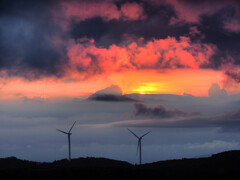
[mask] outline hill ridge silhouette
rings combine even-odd
[[[198,179],[233,179],[240,178],[240,150],[232,150],[214,154],[210,157],[198,158],[190,158],[176,159],[161,161],[139,165],[134,165],[127,162],[105,158],[88,157],[84,158],[78,158],[74,159],[70,162],[66,159],[58,160],[51,162],[36,162],[18,159],[16,157],[0,158],[0,173],[2,178],[18,178],[22,177],[25,179],[98,179],[151,179]]]
[[[65,159],[55,160],[52,162],[44,162],[32,161],[21,159],[18,158],[14,156],[4,158],[0,158],[0,169],[3,167],[8,167],[8,164],[12,164],[13,168],[14,166],[23,165],[52,165],[68,165],[70,164],[83,167],[86,166],[135,166],[138,164],[132,164],[126,161],[112,159],[108,158],[100,157],[83,157],[73,158],[70,163],[65,157]],[[212,155],[208,157],[202,157],[188,158],[176,159],[162,160],[149,163],[142,164],[141,166],[146,166],[165,163],[168,162],[182,161],[197,160],[203,160],[208,159],[217,160],[221,159],[222,160],[232,161],[236,161],[240,162],[240,150],[230,150],[228,151],[220,152]],[[80,164],[80,163],[84,163],[85,164]]]

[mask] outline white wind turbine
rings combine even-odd
[[[151,131],[148,132],[139,137],[140,136],[138,136],[133,132],[129,129],[128,129],[137,139],[138,137],[138,141],[137,152],[138,154],[138,148],[139,150],[139,163],[141,166],[142,162],[142,155],[141,142],[142,138],[147,135],[147,134],[151,132]]]
[[[74,123],[68,132],[67,132],[57,129],[56,130],[65,134],[67,134],[68,138],[69,154],[69,161],[71,161],[71,142],[70,137],[72,133],[71,132],[71,131],[74,126],[76,122],[76,120]]]

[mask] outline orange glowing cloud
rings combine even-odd
[[[68,50],[68,56],[70,60],[69,65],[71,72],[75,72],[79,74],[83,79],[98,74],[108,74],[116,72],[120,72],[131,70],[150,69],[157,70],[172,69],[185,68],[190,68],[197,69],[200,65],[209,63],[209,60],[216,50],[216,46],[209,44],[204,44],[192,43],[188,37],[180,37],[180,41],[173,37],[169,37],[165,39],[153,40],[148,42],[144,45],[139,44],[136,42],[123,46],[112,45],[108,48],[96,47],[93,40],[89,39],[86,43],[70,43]],[[78,40],[81,42],[84,40],[80,39]]]

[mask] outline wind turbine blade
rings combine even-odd
[[[145,136],[151,132],[152,131],[150,131],[146,133],[139,138],[141,138]]]
[[[56,130],[65,134],[69,134],[67,132],[57,129]]]
[[[139,137],[133,132],[129,129],[127,130],[130,131],[133,135],[139,139]]]
[[[68,133],[70,133],[76,122],[76,120],[70,129]]]

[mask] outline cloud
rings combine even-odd
[[[155,39],[144,44],[134,42],[129,44],[120,46],[112,45],[108,48],[99,48],[95,46],[93,39],[79,39],[77,43],[73,42],[68,46],[68,50],[69,66],[73,72],[74,70],[82,75],[82,78],[88,78],[89,76],[104,73],[118,72],[126,70],[151,69],[158,70],[167,69],[190,68],[197,69],[202,64],[208,64],[209,60],[214,54],[216,50],[216,46],[209,44],[203,44],[195,43],[191,42],[190,38],[186,37],[181,37],[179,41],[173,37],[169,37],[165,39]]]
[[[213,83],[209,89],[208,93],[210,97],[223,97],[227,96],[227,91],[225,89],[221,89],[219,85],[215,83],[214,85]]]
[[[195,116],[201,114],[198,112],[190,112],[190,113],[182,111],[178,109],[170,110],[166,109],[163,105],[157,105],[154,107],[149,107],[146,105],[140,102],[135,102],[137,103],[134,103],[133,113],[135,117],[139,116],[149,118],[159,118],[157,119],[165,118],[182,117]]]
[[[106,0],[104,1],[65,1],[61,3],[61,8],[64,15],[64,17],[72,19],[78,22],[97,17],[101,17],[102,19],[106,21],[115,20],[138,20],[142,18],[143,16],[143,7],[139,4],[134,2],[132,3],[127,2],[127,3],[121,5],[120,10],[114,2],[110,0]]]
[[[205,115],[203,113],[195,112],[187,112],[176,109],[170,110],[166,109],[163,105],[158,105],[154,107],[149,107],[144,104],[139,102],[135,102],[133,109],[133,119],[123,120],[112,122],[103,123],[91,125],[89,126],[100,127],[136,127],[143,128],[141,127],[148,128],[189,128],[216,128],[218,133],[235,132],[240,132],[240,110],[222,113],[221,114]]]
[[[193,1],[169,0],[160,0],[162,1],[154,0],[150,1],[154,4],[159,5],[171,5],[174,10],[175,14],[176,15],[171,18],[170,23],[171,25],[182,22],[189,23],[195,23],[197,24],[201,22],[201,18],[204,14],[206,16],[210,16],[212,15],[218,11],[226,6],[226,4],[224,1],[220,3],[215,1]]]
[[[240,72],[239,65],[235,65],[231,64],[228,66],[224,67],[224,74],[223,85],[224,87],[230,89],[228,90],[234,92],[238,92],[238,91],[240,84]]]
[[[102,95],[122,95],[122,91],[120,87],[116,85],[112,85],[108,87],[103,89],[96,92],[95,94]]]
[[[224,28],[230,32],[234,32],[236,33],[240,32],[240,23],[239,19],[240,15],[239,14],[238,18],[234,19],[229,19],[225,21],[224,22]]]
[[[223,149],[221,148],[225,149],[226,148],[231,149],[235,149],[239,147],[239,143],[234,141],[230,142],[219,140],[214,140],[211,142],[207,142],[200,144],[194,144],[189,146],[188,149]]]
[[[224,28],[229,32],[234,33],[239,33],[240,31],[240,10],[239,5],[240,5],[238,1],[232,2],[234,2],[233,5],[234,7],[232,13],[229,13],[229,15],[224,17],[223,24]]]
[[[176,13],[176,17],[172,17],[170,23],[171,24],[173,24],[184,21],[184,22],[191,23],[199,23],[200,21],[200,15],[213,13],[212,10],[212,8],[207,5],[200,4],[197,6],[196,7],[193,3],[192,5],[188,3],[183,3],[179,1],[175,0],[177,1],[170,1],[174,8]]]
[[[1,6],[4,10],[0,13],[0,66],[1,76],[20,76],[32,80],[47,76],[61,77],[64,73],[63,68],[67,61],[66,52],[66,47],[60,42],[62,31],[58,24],[54,22],[50,9],[52,6],[52,2],[40,1],[33,3],[26,0],[20,1],[7,1],[1,2]]]
[[[235,70],[237,69],[233,70],[227,70],[225,73],[226,76],[227,74],[227,77],[237,83],[240,83],[240,74],[239,70]]]
[[[170,25],[174,25],[179,23],[198,24],[202,24],[204,18],[213,16],[218,13],[220,12],[221,20],[222,27],[227,31],[236,33],[240,32],[240,23],[239,19],[240,15],[239,6],[239,2],[236,0],[226,1],[228,0],[218,1],[199,1],[189,0],[191,1],[171,0],[168,1],[164,0],[159,1],[157,0],[152,0],[150,2],[156,5],[170,5],[173,9],[175,14],[171,17],[170,21]]]
[[[136,20],[143,19],[144,17],[144,10],[142,6],[138,4],[133,2],[134,3],[128,3],[128,2],[124,4],[121,7],[121,13],[123,17],[123,19],[130,20]]]
[[[118,102],[123,101],[135,101],[135,100],[131,98],[124,95],[122,95],[122,91],[120,87],[116,85],[112,85],[104,89],[100,90],[88,97],[88,100],[103,101],[114,101]]]
[[[95,94],[93,95],[92,95],[87,99],[92,100],[99,101],[114,102],[130,101],[137,101],[124,95],[120,95],[106,94]]]
[[[189,29],[189,34],[192,39],[194,38],[194,39],[198,40],[202,40],[206,38],[206,36],[200,32],[196,26],[191,26]]]

